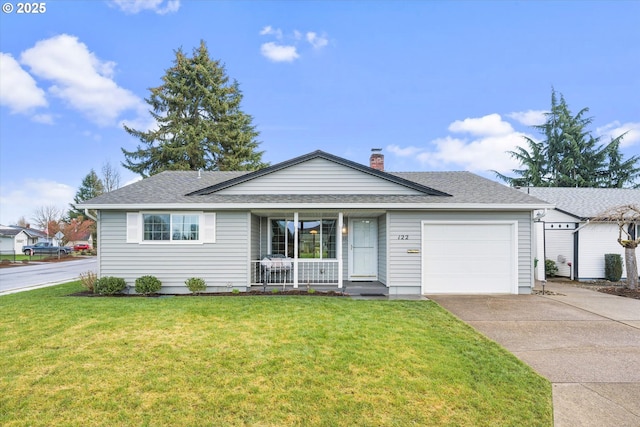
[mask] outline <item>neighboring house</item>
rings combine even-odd
[[[77,237],[79,238],[75,240],[69,240],[68,245],[73,247],[74,246],[80,244],[86,244],[90,247],[88,248],[93,248],[93,237],[90,231],[84,234]]]
[[[17,254],[22,253],[22,248],[25,246],[32,245],[46,239],[46,233],[31,228],[15,226],[0,226],[0,251],[4,253],[15,253]]]
[[[3,254],[17,254],[22,252],[22,247],[28,245],[29,237],[23,229],[7,226],[0,226],[0,252]]]
[[[590,222],[593,218],[616,206],[635,204],[640,206],[640,189],[536,187],[524,187],[519,190],[554,205],[555,209],[547,211],[539,220],[536,226],[539,238],[538,253],[537,258],[541,260],[550,259],[556,262],[559,276],[568,277],[578,280],[600,279],[605,277],[605,268],[604,255],[610,253],[620,254],[624,261],[624,248],[618,243],[619,229],[616,224],[598,223]],[[538,277],[544,277],[544,262],[539,263]],[[626,269],[623,268],[623,277],[626,277]]]
[[[530,293],[533,286],[533,210],[553,207],[519,191],[467,172],[422,172],[392,173],[383,171],[383,159],[379,153],[372,153],[371,168],[321,151],[317,151],[253,172],[217,172],[173,171],[161,173],[82,203],[78,207],[97,211],[98,252],[99,276],[123,277],[130,287],[142,275],[156,275],[162,282],[165,293],[186,293],[185,278],[200,277],[206,281],[209,292],[233,288],[244,291],[267,282],[284,282],[292,287],[333,286],[338,289],[353,282],[380,282],[389,288],[389,294],[462,293]]]

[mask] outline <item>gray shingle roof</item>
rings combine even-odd
[[[0,226],[0,234],[7,236],[14,236],[23,231],[30,237],[47,237],[46,233],[42,231],[13,225],[9,226]]]
[[[640,206],[640,189],[596,188],[574,188],[552,187],[522,187],[520,191],[555,205],[557,209],[583,219],[592,218],[601,214],[610,208],[623,205],[634,204]]]
[[[0,236],[12,237],[17,235],[18,234],[23,230],[21,229],[9,226],[0,226]]]
[[[244,195],[221,195],[216,193],[200,195],[186,195],[199,189],[209,187],[225,181],[236,178],[249,172],[202,172],[199,179],[199,173],[190,171],[171,171],[158,174],[82,203],[91,206],[109,205],[152,204],[160,206],[164,204],[242,204],[246,203],[261,204],[286,203],[322,203],[361,204],[400,203],[413,204],[418,203],[441,204],[475,204],[544,205],[545,203],[516,190],[468,172],[425,172],[391,173],[391,175],[450,194],[452,196],[418,195],[340,195],[336,194],[314,195],[280,195],[266,194]]]

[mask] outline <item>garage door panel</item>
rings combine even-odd
[[[463,224],[450,223],[438,224],[423,223],[423,292],[428,293],[513,293],[517,288],[514,283],[517,279],[515,244],[515,223],[485,223]]]

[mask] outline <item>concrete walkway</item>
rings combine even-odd
[[[543,376],[551,381],[553,389],[554,423],[555,427],[571,427],[640,426],[640,300],[618,297],[559,283],[548,283],[545,289],[559,295],[429,295],[428,297],[491,339],[500,344]]]

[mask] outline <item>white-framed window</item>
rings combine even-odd
[[[216,218],[215,213],[191,212],[127,212],[127,243],[158,244],[169,244],[173,243],[188,244],[215,243]]]
[[[337,255],[336,249],[337,247],[337,219],[333,218],[328,218],[316,219],[313,218],[309,219],[299,219],[297,228],[298,248],[297,258],[316,259],[335,259]],[[294,221],[290,219],[274,218],[270,218],[270,253],[294,258],[295,238],[296,233]]]

